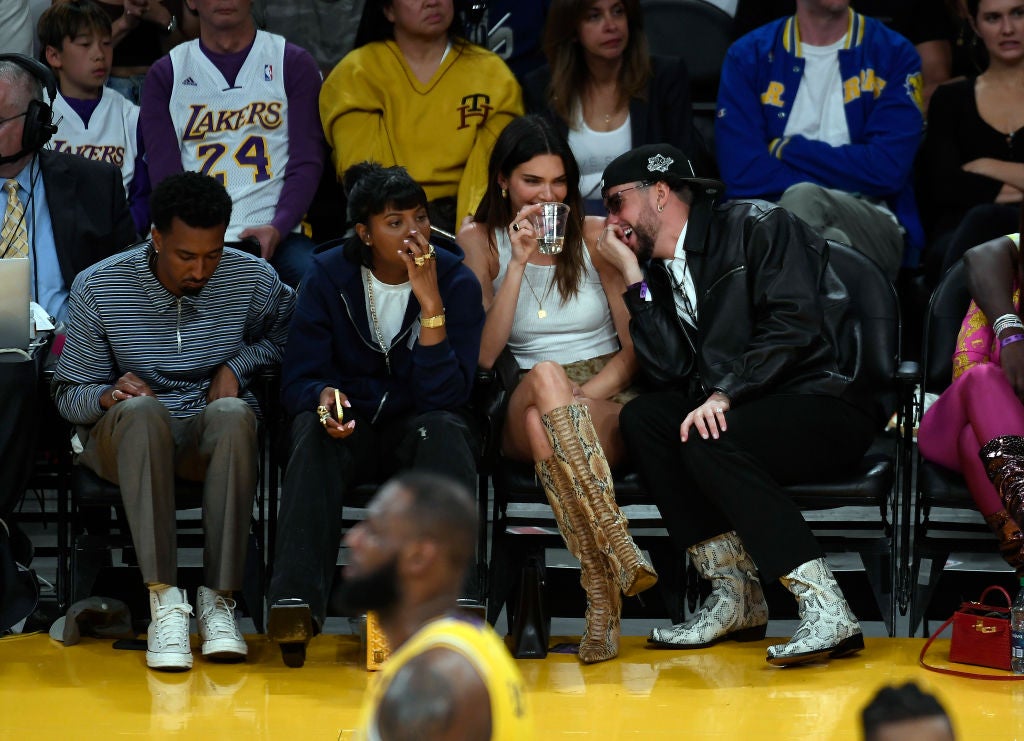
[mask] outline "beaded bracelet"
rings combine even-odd
[[[1018,333],[1006,337],[1000,340],[1000,348],[1005,348],[1007,345],[1024,340],[1024,333]]]

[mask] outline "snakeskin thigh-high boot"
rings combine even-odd
[[[984,517],[985,521],[993,532],[999,539],[999,547],[1002,558],[1014,569],[1018,578],[1024,578],[1024,536],[1018,523],[1010,517],[1005,508]]]
[[[800,565],[779,580],[797,599],[800,622],[794,635],[787,643],[768,646],[767,662],[777,666],[785,666],[852,654],[864,648],[863,634],[860,627],[825,560],[819,558]]]
[[[766,633],[769,615],[756,567],[744,548],[741,540],[734,530],[690,547],[686,550],[701,576],[712,583],[712,590],[700,611],[689,620],[666,628],[654,628],[648,641],[659,648],[692,649],[708,647],[723,640],[752,641],[763,639]]]
[[[586,626],[578,648],[578,658],[587,665],[617,657],[620,636],[621,596],[606,560],[601,556],[577,499],[577,495],[554,456],[535,464],[535,468],[556,518],[559,530],[570,553],[580,561],[581,569],[580,582],[586,595],[587,605],[585,617]]]
[[[995,487],[1010,517],[1019,524],[1024,520],[1024,438],[1017,436],[1001,436],[991,440],[982,447],[979,453],[989,478]]]
[[[581,404],[572,404],[567,406],[555,408],[541,418],[550,440],[555,456],[576,493],[591,528],[599,550],[608,561],[615,578],[624,594],[631,597],[655,585],[659,576],[636,544],[628,530],[628,520],[621,512],[616,502],[611,472],[587,407]]]

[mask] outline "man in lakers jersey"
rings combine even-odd
[[[438,739],[533,739],[533,727],[522,677],[503,643],[485,622],[456,612],[456,601],[474,550],[477,519],[471,494],[453,480],[434,474],[405,472],[383,486],[369,505],[367,518],[345,536],[352,557],[344,572],[343,595],[347,608],[376,611],[393,653],[368,687],[356,738],[369,740],[417,737],[422,741]]]
[[[273,265],[284,282],[296,287],[308,267],[315,244],[299,228],[318,186],[323,167],[324,151],[317,104],[321,82],[320,70],[308,52],[278,36],[256,29],[251,13],[251,0],[185,0],[199,17],[200,38],[178,46],[151,67],[144,84],[140,120],[153,187],[170,175],[185,170],[210,175],[226,187],[234,206],[225,239],[230,243],[251,238],[259,242],[261,256]]]

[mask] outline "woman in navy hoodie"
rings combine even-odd
[[[355,232],[344,244],[316,255],[299,293],[282,368],[282,398],[288,414],[294,418],[279,515],[277,548],[270,590],[269,636],[280,644],[286,665],[302,666],[307,641],[322,627],[342,529],[342,506],[346,490],[363,481],[382,481],[397,470],[418,469],[448,474],[475,492],[479,436],[467,407],[476,371],[484,316],[479,283],[458,254],[431,246],[426,194],[404,169],[362,162],[345,172],[349,220]]]

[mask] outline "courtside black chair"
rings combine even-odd
[[[500,458],[493,463],[492,480],[494,495],[491,532],[491,557],[488,586],[487,617],[493,625],[499,617],[505,607],[507,624],[511,630],[521,606],[519,602],[522,579],[536,567],[544,580],[546,562],[545,550],[565,548],[544,492],[531,464]],[[660,594],[674,623],[683,620],[686,592],[685,559],[672,546],[658,510],[635,473],[624,472],[614,477],[616,501],[628,518],[631,533],[640,548],[648,552],[659,573],[659,583],[652,592],[639,595],[642,602],[654,594]]]
[[[925,460],[917,455],[917,485],[913,515],[914,535],[910,577],[912,590],[909,635],[913,636],[924,618],[948,559],[951,553],[973,553],[994,554],[998,552],[998,541],[984,522],[960,474]],[[961,325],[971,300],[966,281],[966,273],[962,260],[948,271],[932,295],[925,319],[922,355],[922,383],[917,403],[919,409],[923,408],[925,393],[940,394],[952,383],[952,357]]]
[[[716,176],[714,133],[717,95],[722,64],[732,40],[732,18],[721,9],[703,0],[640,0],[644,18],[644,30],[647,37],[651,54],[672,57],[683,57],[689,76],[694,129],[698,146],[695,165],[702,176]]]
[[[704,0],[640,0],[644,18],[644,30],[651,54],[672,57],[682,57],[685,61],[690,79],[692,99],[696,103],[714,103],[717,97],[718,85],[722,65],[731,42],[733,20],[726,12]]]
[[[910,461],[907,443],[900,433],[912,411],[914,372],[900,361],[901,321],[899,301],[893,285],[874,261],[847,245],[830,241],[830,264],[847,289],[853,313],[860,325],[856,378],[887,421],[894,412],[897,418],[897,430],[887,431],[881,426],[864,459],[850,471],[840,471],[830,480],[785,487],[805,514],[826,553],[853,552],[859,555],[883,619],[891,636],[894,632],[900,585],[906,581],[906,529],[901,520],[906,494],[903,483]]]

